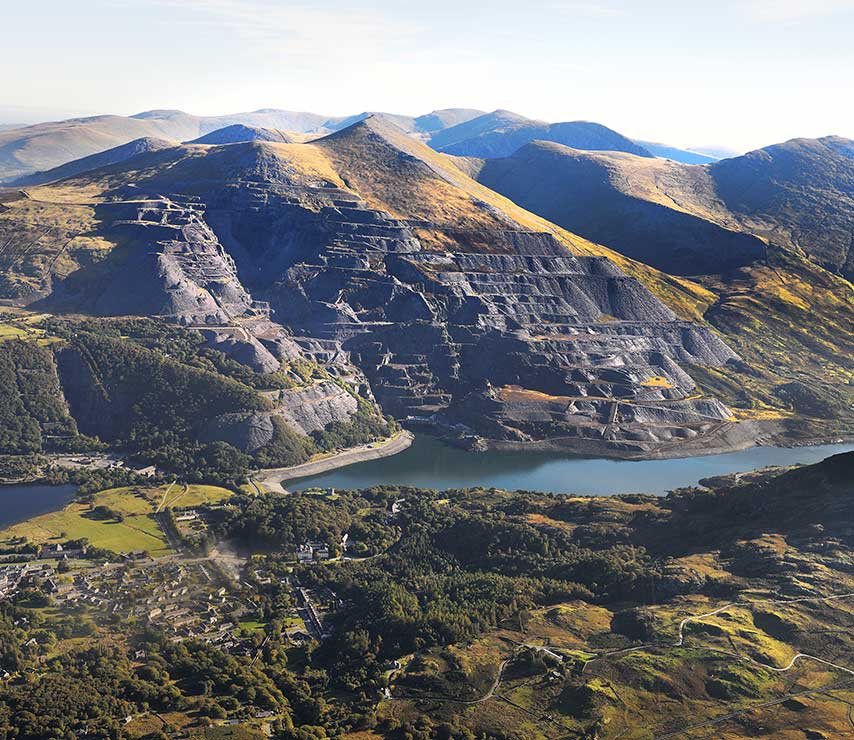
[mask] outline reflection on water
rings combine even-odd
[[[6,527],[25,520],[31,517],[60,509],[73,500],[76,489],[75,485],[66,485],[56,486],[28,484],[24,485],[0,485],[0,527]]]
[[[632,461],[574,458],[559,453],[497,452],[473,453],[448,446],[431,437],[419,435],[409,449],[395,456],[362,463],[285,483],[287,490],[303,490],[310,487],[361,488],[384,484],[397,484],[439,489],[472,487],[476,486],[596,495],[619,493],[648,493],[661,494],[678,487],[693,485],[705,477],[755,469],[767,466],[817,462],[834,454],[854,450],[854,444],[830,445],[794,448],[758,447],[728,454],[664,460]]]

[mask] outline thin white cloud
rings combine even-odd
[[[609,2],[597,2],[594,0],[558,0],[549,4],[550,9],[573,15],[587,17],[613,17],[622,14],[622,9]]]
[[[779,23],[790,23],[815,18],[821,18],[847,12],[854,12],[854,1],[850,0],[751,0],[742,6],[748,18],[756,22]]]
[[[197,27],[213,26],[221,28],[247,42],[246,48],[250,53],[283,59],[340,60],[357,55],[375,59],[412,41],[423,29],[417,25],[385,14],[354,8],[335,8],[304,0],[283,2],[274,0],[150,0],[149,4],[180,11],[186,16],[189,11],[193,25]],[[117,4],[130,4],[136,0],[111,0]],[[178,16],[171,14],[171,22],[175,22]]]

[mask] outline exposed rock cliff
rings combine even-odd
[[[530,216],[469,179],[454,163],[382,122],[370,118],[314,144],[245,143],[219,147],[182,147],[165,167],[151,154],[127,164],[137,178],[96,180],[107,188],[97,209],[106,235],[119,246],[99,263],[75,272],[56,289],[48,303],[106,314],[156,314],[183,324],[206,327],[209,344],[259,372],[271,372],[283,355],[298,353],[332,366],[354,364],[362,370],[382,407],[393,415],[479,435],[524,440],[592,435],[618,446],[624,439],[650,446],[701,434],[731,417],[726,407],[698,396],[688,365],[723,365],[737,356],[710,330],[681,320],[645,287],[604,257],[579,256]],[[302,390],[281,392],[274,412],[305,433],[355,412],[355,399],[333,383],[317,383]],[[219,419],[208,433],[246,448],[263,444],[272,431],[263,413]]]

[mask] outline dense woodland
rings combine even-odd
[[[32,471],[33,458],[15,461],[12,456],[31,456],[43,452],[99,451],[110,447],[129,454],[141,464],[153,464],[188,481],[240,486],[250,468],[296,466],[318,453],[358,445],[390,435],[398,426],[360,397],[357,410],[348,422],[334,422],[309,437],[296,432],[275,416],[273,440],[250,455],[223,441],[202,441],[213,420],[226,415],[269,411],[272,405],[259,391],[276,390],[331,377],[314,363],[298,359],[272,374],[258,374],[219,351],[206,347],[202,334],[152,319],[65,319],[52,317],[42,324],[54,341],[43,347],[33,341],[8,340],[0,344],[0,456],[12,478],[17,471]]]
[[[478,489],[440,492],[387,486],[364,491],[232,497],[227,505],[208,509],[214,539],[228,538],[252,558],[253,566],[274,577],[251,583],[261,629],[253,636],[254,655],[235,656],[193,639],[175,644],[139,619],[119,623],[103,611],[54,612],[45,585],[37,581],[0,606],[0,669],[20,677],[0,683],[0,737],[28,740],[77,737],[85,729],[92,738],[124,738],[121,719],[147,710],[187,712],[199,723],[245,716],[247,711],[273,711],[273,735],[284,740],[330,739],[344,732],[370,729],[391,740],[523,740],[525,734],[513,728],[483,730],[458,718],[401,720],[375,713],[391,662],[408,654],[439,655],[454,668],[450,646],[463,645],[502,625],[523,625],[535,609],[566,601],[604,605],[615,611],[611,629],[630,640],[651,640],[643,607],[687,594],[734,598],[745,583],[736,574],[749,571],[752,587],[765,582],[771,590],[785,573],[775,559],[754,553],[744,539],[781,531],[805,553],[819,551],[838,558],[850,544],[851,510],[847,503],[854,456],[849,453],[814,466],[730,488],[684,490],[665,497],[626,496],[590,498]],[[291,581],[319,590],[331,589],[342,606],[331,615],[332,635],[321,643],[295,645],[285,635],[285,615],[292,604]],[[731,573],[686,579],[670,567],[673,558],[714,550],[726,553]],[[296,566],[292,553],[305,540],[321,540],[338,554],[343,533],[350,534],[349,560]],[[572,673],[561,694],[578,717],[595,717],[595,700]],[[408,673],[411,689],[419,679],[430,688],[429,659],[419,656]],[[57,654],[44,649],[70,637],[82,638],[78,646]],[[463,681],[465,673],[453,668],[443,681]],[[94,646],[89,638],[100,634],[112,636]],[[528,670],[524,655],[512,670]],[[168,727],[149,737],[170,737]],[[36,671],[37,660],[47,652],[47,661]],[[463,683],[452,691],[472,691]]]

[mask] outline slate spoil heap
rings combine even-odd
[[[608,455],[678,454],[699,437],[705,448],[734,446],[732,413],[721,401],[700,395],[689,373],[691,365],[721,366],[738,356],[707,327],[680,320],[666,305],[606,257],[579,256],[531,216],[472,181],[448,159],[381,123],[369,119],[313,144],[250,142],[218,146],[187,145],[130,159],[122,164],[62,182],[65,188],[102,189],[93,204],[99,236],[115,246],[106,257],[53,282],[44,303],[54,310],[73,310],[105,315],[155,315],[204,330],[211,345],[264,373],[285,357],[304,356],[358,382],[362,372],[385,413],[453,434],[468,443],[531,444]],[[325,412],[306,414],[293,408],[301,429],[315,428]],[[254,419],[233,435],[255,437],[270,424]]]

